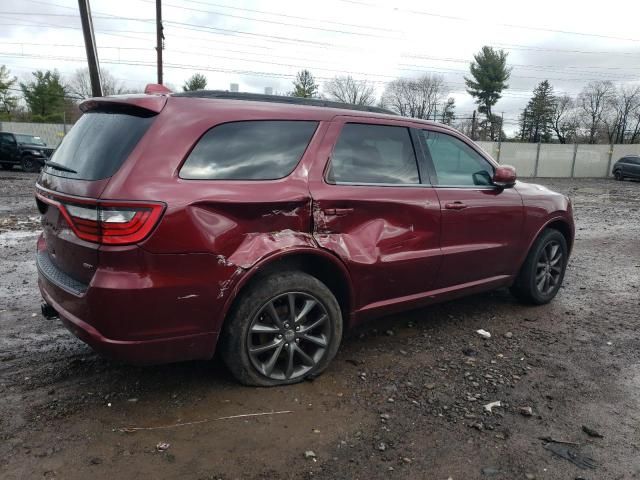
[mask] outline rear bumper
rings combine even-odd
[[[228,281],[232,274],[226,266],[220,265],[216,256],[205,254],[176,255],[170,254],[151,254],[137,247],[120,247],[100,253],[101,261],[88,286],[76,281],[57,268],[47,252],[45,239],[40,237],[37,251],[38,283],[43,299],[57,311],[62,322],[73,334],[103,355],[135,364],[156,364],[198,359],[208,359],[213,357],[227,297],[221,294],[220,282]]]
[[[60,319],[65,327],[78,338],[103,356],[137,365],[147,365],[169,363],[199,359],[208,359],[212,357],[218,335],[214,333],[204,333],[177,337],[132,341],[110,339],[101,334],[98,330],[65,310],[47,291],[43,285],[42,277],[39,281],[40,290],[45,301],[57,311]]]

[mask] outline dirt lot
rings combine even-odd
[[[328,372],[317,380],[288,388],[254,389],[236,385],[217,360],[138,369],[100,358],[58,324],[40,317],[33,252],[39,223],[31,191],[36,177],[15,171],[0,174],[0,478],[6,479],[40,478],[81,479],[175,478],[188,479],[379,479],[623,479],[640,478],[640,234],[640,183],[599,180],[539,180],[545,185],[569,194],[574,201],[578,228],[576,245],[562,291],[551,305],[535,308],[519,306],[505,290],[379,320],[349,335]],[[576,462],[590,456],[594,468],[582,469],[560,455],[568,449]],[[129,432],[122,428],[167,426],[187,422],[202,423]],[[228,416],[282,411],[291,413],[221,419]],[[489,414],[482,406],[495,400],[503,403]],[[604,438],[589,437],[582,426],[597,430]],[[485,341],[474,331],[487,329],[493,336]],[[572,443],[547,442],[541,436]],[[521,407],[531,407],[532,415],[526,416]],[[170,444],[165,450],[157,449],[159,443]]]

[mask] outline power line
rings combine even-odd
[[[313,18],[273,12],[269,12],[262,10],[252,9],[205,2],[193,0],[183,0],[184,2],[201,5],[223,8],[232,10],[263,14],[274,16],[299,20],[314,21],[324,24],[332,24],[351,27],[376,30],[390,32],[399,32],[396,30],[373,26],[339,22],[320,18]],[[165,5],[175,8],[195,10],[188,7],[166,4]],[[147,0],[137,0],[140,1],[149,1]],[[209,12],[204,10],[203,10],[198,11]]]
[[[241,19],[256,22],[264,23],[287,26],[297,28],[308,29],[333,33],[380,38],[397,38],[377,34],[362,32],[356,32],[343,30],[331,29],[320,27],[305,25],[301,25],[287,22],[265,19],[255,18],[209,10],[196,9],[192,8],[167,4],[165,5],[187,10],[196,11],[213,14],[218,16]],[[137,0],[148,4],[151,0]]]
[[[215,3],[210,3],[194,0],[182,0],[189,3],[250,12],[263,14],[280,17],[311,21],[316,21],[320,20],[324,24],[330,23],[343,26],[392,32],[399,32],[396,30],[366,25],[361,25],[339,22],[323,19],[312,18],[286,14],[246,8],[228,6]],[[561,53],[603,55],[638,55],[640,52],[604,51],[590,51],[571,49],[564,49],[537,47],[518,44],[514,44],[494,43],[494,45],[509,50],[549,51]],[[63,5],[35,0],[26,0],[32,3],[57,7],[76,11],[75,8]],[[127,18],[116,15],[104,13],[100,13],[100,16],[114,18]],[[180,6],[169,4],[164,5],[179,9],[188,9],[189,7]],[[151,0],[139,0],[138,1],[148,2]],[[144,20],[136,18],[135,20]]]
[[[490,23],[499,26],[511,28],[558,33],[568,35],[585,36],[589,37],[602,38],[634,42],[640,42],[640,39],[608,35],[579,32],[548,28],[544,27],[531,26],[503,23],[499,23],[482,20],[486,23]],[[441,14],[419,10],[408,9],[394,6],[388,7],[373,3],[366,2],[359,0],[338,0],[346,3],[357,4],[371,7],[397,11],[404,11],[408,13],[434,17],[449,20],[477,23],[478,19],[458,16]]]
[[[244,62],[257,63],[298,69],[305,68],[322,71],[357,76],[374,77],[392,80],[397,79],[398,75],[390,75],[366,72],[350,71],[340,68],[328,68],[316,65],[304,63],[304,65],[291,63],[284,63],[265,60],[241,58],[223,55],[207,54],[207,57]],[[402,71],[419,72],[419,73],[430,72],[448,74],[467,73],[466,70],[438,68],[416,65],[409,65],[420,69],[412,68],[398,68]],[[581,78],[566,78],[540,77],[517,75],[513,77],[526,79],[543,80],[572,81],[597,80],[599,79]],[[192,54],[192,52],[181,52],[187,54]],[[247,54],[252,52],[243,52]],[[6,54],[9,52],[2,52]]]
[[[295,78],[295,74],[257,71],[253,70],[213,68],[198,65],[171,63],[165,63],[165,68],[184,70],[191,70],[208,71],[222,73],[231,73],[245,75],[252,75],[270,78],[291,79]],[[0,52],[0,57],[5,57],[44,58],[62,61],[79,62],[83,62],[84,59],[77,57],[52,56],[48,55],[28,54],[9,54],[6,52]],[[100,63],[118,65],[147,66],[155,66],[154,62],[134,61],[127,61],[105,58]],[[504,91],[501,96],[529,100],[530,94],[525,91]],[[368,79],[369,83],[383,86],[388,84],[389,80],[372,80]],[[316,80],[327,81],[332,80],[333,77],[329,77],[317,76]],[[448,82],[449,85],[458,85],[465,86],[462,83]]]

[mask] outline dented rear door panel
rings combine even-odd
[[[428,185],[401,185],[387,186],[377,185],[329,184],[324,179],[324,173],[333,148],[344,124],[350,121],[349,117],[339,117],[331,123],[310,174],[309,183],[313,200],[313,236],[319,245],[340,257],[347,266],[357,291],[355,310],[362,310],[385,306],[406,297],[427,292],[434,283],[441,261],[440,244],[440,205],[434,190]],[[409,126],[402,122],[359,118],[353,122],[388,125]]]

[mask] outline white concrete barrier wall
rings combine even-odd
[[[500,163],[510,165],[516,168],[517,174],[521,177],[529,177],[534,176],[535,167],[538,144],[512,143],[507,143],[503,142],[501,146],[500,157]]]
[[[574,173],[574,177],[608,177],[608,166],[610,155],[611,145],[588,145],[580,144],[577,151],[575,168]]]
[[[537,177],[571,177],[573,167],[573,177],[604,177],[611,176],[611,170],[614,163],[625,155],[640,155],[640,144],[622,144],[610,145],[600,145],[578,144],[576,149],[576,144],[541,144],[539,155],[537,151],[537,144],[525,143],[503,142],[500,150],[497,142],[475,142],[501,164],[508,164],[515,167],[520,177],[533,177],[536,169],[536,156],[538,161],[537,172]],[[575,166],[574,163],[574,149],[575,151]]]
[[[477,141],[479,142],[475,142],[478,146],[492,157],[492,158],[497,159],[498,155],[498,143],[494,142],[493,142]]]
[[[551,144],[541,145],[538,162],[538,168],[537,177],[570,177],[574,155],[575,145]]]

